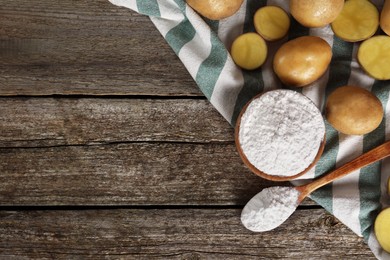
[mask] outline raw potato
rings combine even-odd
[[[383,110],[382,105],[379,99],[369,91],[359,87],[353,86],[344,86],[337,89],[329,95],[326,106],[326,117],[329,123],[337,130],[342,133],[350,135],[362,135],[371,132],[379,126],[383,118]]]
[[[390,253],[390,208],[389,208],[382,210],[377,217],[374,224],[374,228],[376,237],[378,241],[381,246],[386,252]]]
[[[332,56],[332,51],[330,46],[326,41],[319,37],[315,36],[302,36],[285,43],[279,48],[275,54],[273,62],[274,71],[283,83],[290,86],[299,87],[305,86],[315,81],[323,75],[329,66]]]
[[[265,62],[268,52],[266,43],[264,39],[259,35],[255,33],[246,33],[241,35],[235,39],[232,45],[231,51],[231,55],[235,63],[240,67],[248,70],[252,70],[258,68]]]
[[[347,0],[341,12],[331,25],[334,32],[338,37],[346,41],[351,42],[355,42],[364,40],[369,38],[374,35],[377,30],[379,26],[379,12],[377,8],[368,0]]]
[[[364,41],[359,47],[357,57],[359,62],[362,67],[367,73],[374,78],[380,80],[390,80],[390,36],[379,35],[381,36],[375,36],[371,38]]]
[[[322,27],[334,21],[341,11],[344,5],[344,0],[290,0],[290,11],[293,17],[301,24],[307,27]]]
[[[186,0],[187,4],[200,14],[205,17],[212,20],[219,20],[231,16],[237,12],[242,4],[244,0]]]
[[[289,29],[290,25],[290,19],[288,15],[282,8],[275,6],[266,6],[261,8],[255,13],[254,18],[254,25],[257,32],[266,40],[271,41],[278,40],[284,37],[287,33]]]
[[[385,0],[385,2],[383,8],[381,12],[380,19],[380,25],[382,30],[388,35],[390,35],[390,0]]]

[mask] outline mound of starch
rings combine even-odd
[[[307,169],[314,160],[317,155],[325,134],[325,126],[323,118],[320,112],[313,102],[305,96],[295,91],[281,89],[267,92],[252,100],[246,109],[241,118],[238,137],[243,153],[250,163],[259,170],[269,175],[280,176],[293,176]]]
[[[262,232],[271,230],[279,226],[287,220],[289,216],[293,213],[298,205],[299,192],[295,189],[291,187],[286,187],[274,186],[263,190],[252,198],[246,205],[243,210],[241,216],[241,220],[244,226],[248,229],[255,232]]]

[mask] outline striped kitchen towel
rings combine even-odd
[[[385,113],[385,118],[379,127],[373,132],[363,136],[348,136],[338,132],[326,122],[326,146],[322,157],[316,166],[304,177],[313,178],[330,171],[378,145],[390,139],[390,81],[377,81],[365,74],[358,65],[356,55],[358,44],[348,43],[334,36],[330,27],[316,28],[305,28],[292,19],[290,33],[282,40],[268,44],[269,56],[262,68],[252,71],[244,71],[236,67],[229,54],[229,50],[233,40],[243,32],[254,32],[253,17],[256,10],[264,5],[277,5],[289,12],[288,0],[245,0],[239,11],[234,16],[218,21],[212,21],[202,18],[181,0],[109,0],[116,5],[126,7],[148,16],[183,63],[201,90],[221,115],[233,125],[242,107],[255,95],[268,90],[285,87],[276,77],[272,69],[272,57],[283,42],[304,35],[314,35],[322,37],[332,46],[333,56],[329,69],[318,81],[302,89],[295,89],[308,97],[323,111],[326,98],[337,87],[348,84],[359,86],[371,91],[381,100]],[[355,172],[327,186],[312,194],[311,198],[321,205],[366,241],[378,259],[390,259],[390,255],[381,250],[376,240],[373,230],[373,223],[377,214],[382,208],[390,206],[390,198],[386,193],[385,183],[390,176],[390,160],[385,159]],[[381,8],[384,0],[375,0],[376,7]]]

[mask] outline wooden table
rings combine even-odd
[[[52,258],[57,259],[139,258],[188,259],[296,258],[369,259],[374,257],[364,242],[336,219],[310,200],[305,201],[288,221],[274,231],[257,234],[248,231],[240,224],[240,212],[244,204],[263,188],[275,184],[255,176],[242,163],[235,149],[232,128],[213,108],[199,90],[181,63],[147,17],[112,5],[106,0],[82,1],[70,0],[56,1],[2,0],[0,8],[0,259]]]

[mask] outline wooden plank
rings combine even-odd
[[[244,203],[263,188],[272,184],[250,173],[243,165],[234,146],[232,129],[206,100],[178,100],[100,99],[2,98],[0,104],[0,147],[5,148],[0,150],[0,204],[9,205],[80,205],[84,203],[93,205],[162,204],[214,204],[233,205],[237,203]],[[11,147],[21,147],[24,149],[8,149]],[[310,201],[304,204],[314,204]]]
[[[106,0],[97,0],[77,1],[67,0],[60,3],[47,0],[40,1],[38,4],[25,0],[7,1],[0,5],[0,96],[27,95],[75,94],[86,95],[145,95],[202,96],[196,85],[180,61],[148,18],[127,9],[114,6]]]
[[[142,143],[134,143],[81,146],[62,146],[47,148],[10,148],[0,149],[0,205],[156,205],[243,205],[253,196],[263,188],[276,183],[264,180],[250,172],[242,163],[233,144]]]
[[[291,259],[375,259],[364,241],[323,210],[300,210],[294,213],[288,221],[273,231],[262,233],[253,233],[244,229],[239,220],[240,209],[197,209],[119,210],[51,211],[0,211],[0,258],[4,258],[65,259],[81,257],[85,259],[115,258],[158,259],[257,259],[261,258],[270,259],[282,258]]]
[[[174,142],[200,142],[204,143],[217,142],[234,142],[233,129],[222,117],[207,100],[195,99],[113,99],[87,98],[71,99],[63,98],[59,99],[51,98],[0,98],[0,147],[34,147],[122,142],[138,142],[151,141]]]

